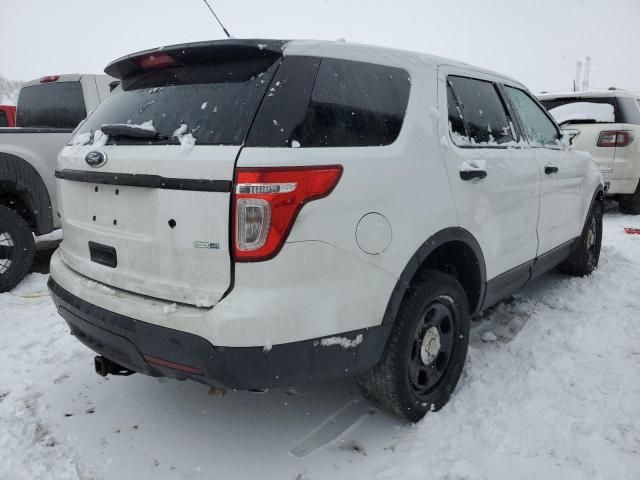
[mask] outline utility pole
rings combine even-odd
[[[591,57],[587,56],[586,58],[585,65],[584,80],[583,78],[582,89],[583,91],[588,90],[589,86],[589,81],[590,67]]]
[[[576,74],[573,87],[574,92],[579,90],[580,86],[580,81],[582,69],[582,62],[577,60],[576,65]]]

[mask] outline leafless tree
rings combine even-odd
[[[8,104],[15,105],[17,102],[18,94],[23,82],[15,80],[10,80],[0,76],[0,103],[4,104]]]

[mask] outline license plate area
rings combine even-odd
[[[117,254],[115,248],[105,245],[90,241],[88,242],[91,261],[112,268],[116,268],[117,264]]]

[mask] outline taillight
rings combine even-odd
[[[287,237],[301,208],[305,203],[325,197],[330,194],[337,184],[342,174],[342,166],[338,165],[307,167],[288,167],[238,168],[236,174],[233,217],[234,257],[236,261],[261,261],[270,259],[278,253]]]
[[[633,142],[634,138],[633,132],[625,130],[616,130],[614,131],[602,131],[599,136],[597,144],[598,147],[625,147],[629,145]]]
[[[49,76],[44,76],[40,78],[40,83],[47,83],[59,81],[60,75],[47,75]]]
[[[135,61],[140,68],[149,70],[150,69],[162,68],[173,65],[177,62],[173,58],[165,53],[160,52],[136,58]]]

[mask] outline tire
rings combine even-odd
[[[585,276],[590,274],[597,268],[600,254],[602,238],[602,224],[604,201],[596,201],[593,206],[588,216],[581,236],[568,259],[559,265],[559,270],[564,273],[577,276]]]
[[[640,215],[640,182],[639,182],[635,192],[633,194],[621,195],[619,197],[619,211],[624,214],[636,215]]]
[[[11,209],[0,205],[0,293],[8,291],[15,287],[24,277],[28,273],[33,261],[35,250],[35,242],[31,229],[24,219]]]
[[[461,285],[455,277],[435,270],[427,270],[409,288],[400,307],[381,360],[374,368],[355,380],[365,398],[382,410],[401,419],[416,423],[429,411],[437,411],[445,405],[457,384],[464,366],[468,347],[470,323],[467,298]]]

